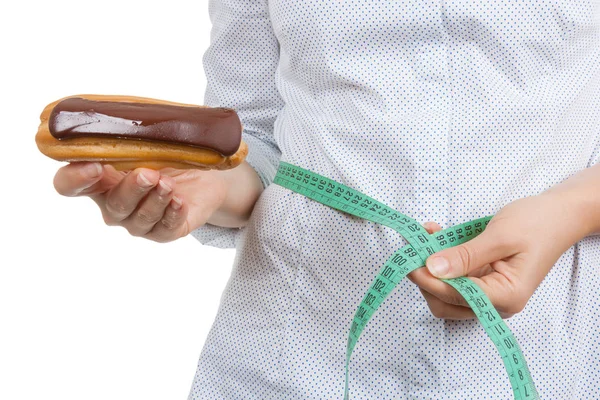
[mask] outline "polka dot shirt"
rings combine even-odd
[[[600,161],[600,2],[593,0],[491,0],[487,1],[447,0],[210,0],[209,10],[212,23],[211,43],[203,57],[207,80],[206,105],[234,107],[239,113],[250,152],[247,160],[266,186],[245,229],[232,229],[207,225],[191,233],[204,245],[237,248],[232,274],[222,296],[220,308],[202,352],[190,393],[189,400],[242,399],[343,399],[347,334],[356,308],[381,265],[406,242],[394,231],[325,206],[272,183],[279,160],[296,164],[354,188],[423,223],[432,220],[446,227],[495,213],[511,201],[543,192],[571,175]],[[512,392],[500,357],[477,320],[454,321],[434,318],[416,286],[407,280],[400,283],[369,322],[352,356],[350,381],[351,399],[512,399]],[[521,346],[542,399],[600,399],[600,236],[588,236],[565,252],[530,299],[525,310],[507,321]]]

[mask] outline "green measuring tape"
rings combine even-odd
[[[396,251],[384,264],[360,304],[351,323],[348,340],[346,361],[345,400],[349,400],[349,366],[352,352],[367,323],[379,306],[405,276],[416,269],[424,266],[427,257],[440,250],[462,244],[482,233],[492,217],[489,216],[454,226],[431,235],[416,221],[400,213],[380,202],[347,186],[310,171],[282,161],[273,182],[325,205],[353,215],[391,228],[398,232],[409,244]],[[482,290],[471,280],[465,277],[442,280],[454,288],[464,297],[500,353],[509,377],[515,400],[533,400],[539,398],[524,357],[514,336]]]

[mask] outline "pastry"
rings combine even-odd
[[[196,106],[140,97],[99,95],[76,95],[59,100],[47,105],[40,116],[41,122],[36,137],[37,146],[42,153],[56,160],[72,162],[79,161],[95,161],[111,165],[118,170],[128,170],[140,167],[158,169],[170,167],[182,169],[194,168],[223,170],[233,168],[243,161],[248,151],[247,145],[242,140],[242,125],[235,111],[231,108]]]

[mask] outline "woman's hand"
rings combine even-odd
[[[98,163],[73,163],[59,169],[54,179],[54,185],[58,193],[67,196],[87,196],[93,199],[99,206],[106,224],[125,227],[131,235],[142,237],[159,242],[168,242],[185,236],[193,230],[208,222],[226,226],[242,226],[248,218],[254,204],[263,188],[255,172],[245,162],[237,168],[227,171],[210,171],[165,169],[158,171],[141,168],[127,172],[120,172],[109,166],[103,166]]]
[[[420,268],[409,275],[409,279],[418,285],[434,316],[449,319],[465,319],[476,317],[462,296],[453,288],[437,278],[452,278],[462,276],[468,276],[484,291],[503,318],[508,318],[523,310],[529,299],[562,254],[574,244],[588,233],[579,222],[581,215],[577,215],[577,207],[572,207],[558,191],[550,191],[544,194],[520,199],[507,205],[494,216],[483,233],[470,241],[456,247],[447,249],[434,254],[427,259],[427,268]],[[430,222],[424,225],[430,234],[441,229],[437,223]]]

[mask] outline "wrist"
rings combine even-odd
[[[548,199],[557,205],[557,211],[564,218],[556,218],[565,230],[570,233],[570,237],[574,243],[589,235],[596,233],[600,230],[598,226],[598,212],[597,207],[591,199],[574,190],[568,190],[571,188],[558,186],[539,195]]]
[[[213,177],[216,181],[214,186],[216,190],[214,206],[213,211],[207,221],[209,224],[227,227],[235,227],[239,228],[246,225],[256,202],[263,190],[263,186],[257,173],[246,161],[235,168],[229,170],[215,171]]]
[[[580,224],[584,232],[583,237],[593,234],[600,234],[600,192],[598,189],[600,186],[600,164],[583,169],[559,184],[549,189],[546,193],[559,197],[570,211],[578,224]]]

